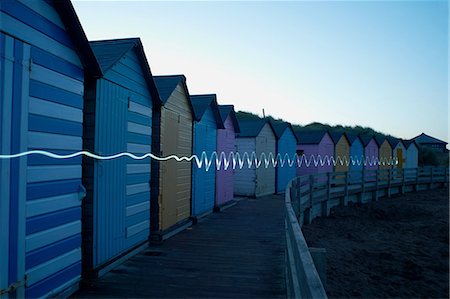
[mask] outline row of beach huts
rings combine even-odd
[[[395,157],[401,162],[393,167],[417,167],[417,145],[413,142],[318,132],[295,132],[289,123],[261,120],[243,120],[238,118],[232,105],[219,105],[215,95],[190,95],[184,75],[153,76],[140,39],[135,38],[88,42],[78,18],[70,1],[54,1],[9,0],[0,2],[0,154],[6,155],[38,149],[64,156],[83,150],[105,157],[126,151],[137,156],[152,153],[160,158],[174,155],[185,157],[217,154],[246,153],[287,156],[341,157],[343,163],[308,164],[261,167],[200,168],[192,161],[121,158],[102,160],[80,155],[72,158],[62,159],[36,154],[10,159],[0,159],[0,298],[68,296],[76,290],[82,276],[87,279],[103,274],[132,254],[146,247],[149,240],[161,241],[192,224],[199,217],[229,205],[235,196],[259,196],[283,192],[288,182],[295,176],[319,172],[373,169],[393,166],[374,163],[352,163],[350,157],[388,159]]]

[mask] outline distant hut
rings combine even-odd
[[[345,133],[332,133],[330,134],[334,144],[334,155],[335,165],[334,170],[337,172],[344,172],[348,171],[350,159],[349,160],[350,152],[350,141]]]
[[[367,136],[361,135],[360,138],[362,140],[364,148],[364,161],[363,159],[365,169],[368,170],[375,170],[379,168],[379,146],[376,139],[372,136]]]
[[[0,1],[0,154],[14,154],[31,150],[44,150],[62,155],[82,151],[84,88],[88,76],[99,76],[101,72],[90,47],[74,9],[70,1]],[[0,160],[0,298],[32,298],[68,296],[77,289],[82,270],[82,251],[81,247],[82,219],[81,207],[85,189],[82,184],[82,158],[56,159],[38,155],[30,155],[25,157]]]
[[[406,148],[406,155],[405,168],[417,168],[418,166],[418,153],[419,151],[418,146],[414,140],[404,140],[403,142]]]
[[[359,135],[351,134],[347,134],[347,137],[350,143],[350,148],[349,171],[356,172],[354,171],[360,172],[363,170],[364,166],[364,146],[362,141]]]
[[[146,59],[141,41],[137,38],[89,42],[101,67],[103,75],[99,79],[91,78],[86,88],[85,109],[84,147],[88,150],[103,155],[112,155],[123,152],[129,152],[139,156],[151,152],[152,134],[152,107],[159,104],[159,97]],[[104,272],[106,266],[124,255],[142,248],[147,244],[150,231],[150,158],[142,160],[135,160],[128,157],[122,157],[112,160],[102,161],[89,158],[83,159],[83,181],[88,191],[86,198],[83,202],[83,265],[85,271],[95,270]]]
[[[276,152],[280,159],[276,168],[276,193],[284,193],[287,185],[296,175],[296,170],[297,162],[295,158],[297,139],[294,131],[290,123],[277,121],[271,122],[277,138],[277,143]],[[292,166],[289,166],[288,158],[292,162],[293,162]],[[281,162],[284,161],[284,165],[282,167]]]
[[[172,159],[164,162],[152,161],[152,173],[151,221],[151,228],[152,238],[163,239],[170,236],[191,224],[190,216],[191,212],[191,162],[185,161],[178,162]],[[180,157],[185,156],[190,157],[192,153],[193,112],[184,74],[170,76],[153,76],[162,102],[161,109],[153,109],[153,137],[152,150],[157,155],[164,156],[176,155]]]
[[[401,169],[405,167],[406,151],[406,149],[401,139],[395,138],[389,138],[388,141],[390,142],[392,149],[393,164],[392,167],[393,168]]]
[[[424,133],[421,133],[421,134],[411,139],[415,141],[417,146],[427,147],[438,151],[444,152],[448,152],[446,148],[446,147],[448,143],[446,142],[431,136]]]
[[[226,159],[230,158],[230,153],[235,153],[235,134],[240,132],[239,126],[233,105],[219,105],[218,108],[225,129],[217,129],[217,152],[219,159],[222,152],[225,154]],[[234,171],[232,165],[232,161],[230,160],[230,165],[225,171],[224,166],[224,160],[222,160],[221,168],[216,170],[216,197],[215,206],[219,208],[233,200],[234,196]]]
[[[327,131],[297,131],[296,134],[298,142],[297,145],[297,154],[302,163],[297,169],[297,176],[329,172],[333,172],[333,165],[330,160],[333,156],[334,152],[334,143],[330,135]]]
[[[392,152],[392,147],[389,141],[384,137],[377,137],[376,139],[379,146],[379,169],[390,169],[393,161]]]
[[[254,152],[258,160],[264,152],[267,159],[271,153],[275,158],[276,152],[276,137],[272,127],[268,121],[264,119],[250,120],[239,120],[240,133],[236,137],[236,151],[242,158],[246,152],[251,157]],[[266,169],[264,159],[258,168],[253,164],[249,169],[247,162],[247,158],[242,169],[237,166],[234,177],[234,194],[240,196],[257,197],[275,193],[275,169],[270,163]]]
[[[224,129],[217,105],[216,94],[208,94],[206,95],[194,95],[190,96],[195,118],[193,130],[193,152],[197,157],[201,158],[202,154],[206,154],[206,158],[212,161],[209,170],[206,169],[207,165],[203,164],[200,169],[194,161],[192,164],[192,216],[199,217],[212,211],[214,207],[216,186],[216,161],[215,156],[212,156],[217,147],[217,128]]]

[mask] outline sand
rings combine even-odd
[[[303,226],[302,230],[309,246],[327,248],[327,277],[326,290],[329,298],[425,298],[449,298],[449,196],[448,189],[439,189],[435,190],[411,193],[398,197],[365,204],[351,204],[347,207],[335,207],[328,218],[316,218],[312,224]]]

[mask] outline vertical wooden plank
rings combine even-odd
[[[9,154],[11,150],[11,128],[12,106],[13,66],[14,57],[13,52],[13,38],[0,33],[0,64],[0,154]],[[8,273],[9,261],[9,226],[10,220],[9,216],[10,204],[10,159],[5,160],[0,160],[0,233],[2,237],[0,244],[0,271],[2,275],[0,275],[0,289],[6,289],[8,286],[8,275],[3,274]],[[7,294],[0,296],[0,298],[6,298]]]
[[[18,215],[18,260],[17,264],[18,270],[18,276],[20,280],[25,280],[25,257],[26,215],[27,164],[27,156],[19,158],[19,168],[20,176],[19,180]],[[22,86],[20,100],[21,98],[20,125],[20,141],[19,150],[23,152],[28,150],[27,140],[28,122],[29,87],[30,71],[30,46],[24,43],[23,50],[23,56],[21,68]],[[25,288],[22,284],[17,291],[17,297],[25,297]]]

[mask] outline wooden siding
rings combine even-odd
[[[276,183],[275,176],[275,168],[270,163],[267,169],[264,165],[265,161],[263,159],[261,166],[256,169],[256,189],[255,193],[256,197],[258,197],[275,193],[275,187]],[[264,126],[259,134],[256,138],[256,154],[259,159],[264,152],[268,159],[271,152],[275,158],[276,152],[276,137],[273,131],[268,123],[264,125]]]
[[[285,162],[284,166],[278,165],[276,169],[277,173],[277,179],[276,183],[277,185],[276,193],[284,193],[287,185],[289,181],[293,179],[296,175],[296,160],[291,168],[287,160],[288,158],[293,159],[296,152],[296,143],[297,141],[294,134],[289,126],[277,142],[277,154],[280,154],[282,160],[286,161]]]
[[[337,143],[336,142],[334,154],[334,159],[336,162],[335,171],[338,172],[348,171],[349,166],[346,163],[346,161],[349,161],[350,151],[350,146],[348,141],[343,134]]]
[[[191,162],[177,162],[173,160],[160,162],[160,185],[158,201],[159,209],[159,219],[157,227],[151,229],[153,231],[160,231],[165,230],[190,217],[191,213]],[[192,156],[192,124],[193,120],[188,99],[181,82],[176,88],[167,102],[161,109],[161,132],[160,139],[162,156],[176,155],[181,156]]]
[[[51,5],[42,1],[8,1],[8,5],[0,5],[1,31],[0,35],[1,63],[0,71],[1,83],[1,153],[14,153],[34,149],[49,150],[58,154],[81,150],[83,94],[84,74],[80,59],[73,46],[72,38],[66,31],[58,14]],[[0,272],[8,275],[0,275],[0,288],[5,289],[10,284],[23,281],[27,275],[27,287],[20,286],[12,296],[23,297],[42,297],[49,296],[76,284],[80,278],[81,270],[81,213],[80,202],[81,196],[81,158],[60,160],[34,155],[27,157],[0,162],[1,177],[0,216],[3,224],[1,230],[2,241],[0,247]]]
[[[84,203],[84,263],[86,271],[92,268],[96,269],[116,258],[148,239],[150,228],[150,188],[149,184],[150,176],[150,159],[136,160],[126,157],[112,160],[95,160],[89,169],[91,162],[86,159],[86,168],[92,171],[85,171],[85,184],[88,189],[88,195]],[[130,152],[136,155],[142,155],[151,151],[151,119],[152,99],[134,48],[124,55],[105,75],[102,79],[97,80],[95,91],[87,91],[96,95],[92,97],[86,97],[86,111],[90,116],[87,121],[85,144],[99,154],[104,155],[111,155],[122,152]],[[90,137],[88,131],[95,132],[95,136]]]
[[[389,163],[392,157],[392,150],[391,146],[387,140],[384,140],[384,141],[379,148],[379,156],[380,162],[379,169],[387,169],[391,168],[391,164],[390,166]]]
[[[245,161],[243,169],[239,169],[238,164],[234,172],[234,194],[238,196],[256,196],[256,168],[254,164],[249,168],[247,163]],[[236,138],[236,153],[240,153],[239,154],[242,158],[245,152],[250,156],[252,152],[256,152],[256,142],[255,138]]]
[[[226,170],[224,170],[222,165],[221,169],[216,171],[216,201],[215,205],[220,206],[232,200],[234,191],[233,177],[234,171],[231,166]],[[235,133],[233,123],[230,115],[224,122],[225,129],[221,129],[217,130],[217,154],[220,155],[223,151],[228,159],[230,153],[235,152]]]
[[[215,197],[215,184],[216,176],[215,159],[212,165],[208,171],[206,171],[205,166],[199,169],[194,161],[192,164],[192,215],[196,216],[212,211],[214,207]],[[193,153],[200,157],[204,151],[209,159],[213,153],[217,148],[217,124],[211,106],[204,112],[200,122],[194,121]]]

